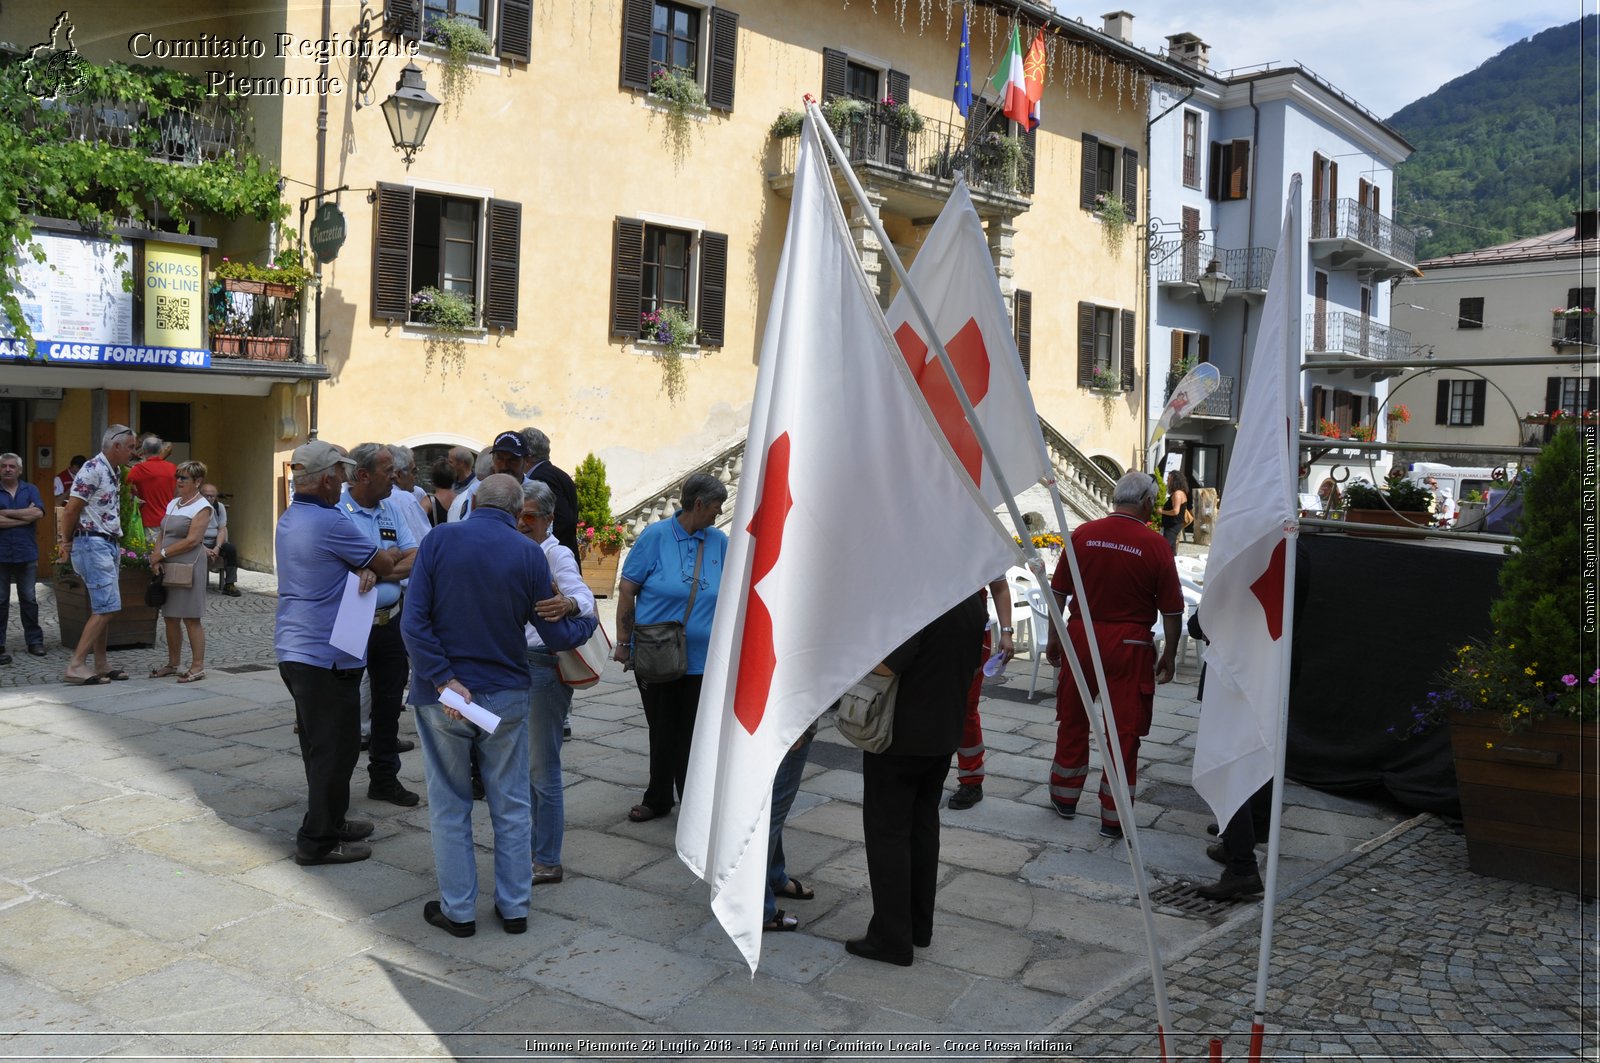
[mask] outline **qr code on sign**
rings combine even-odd
[[[187,330],[190,326],[190,311],[192,299],[186,297],[156,295],[156,323],[158,329]]]

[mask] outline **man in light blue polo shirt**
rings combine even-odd
[[[368,538],[369,543],[392,558],[393,570],[376,585],[377,607],[368,644],[366,672],[371,684],[371,726],[369,744],[369,798],[408,807],[418,804],[418,795],[404,787],[397,777],[401,765],[398,726],[409,663],[398,623],[403,603],[401,580],[409,576],[418,544],[404,518],[395,510],[391,490],[395,480],[393,454],[379,443],[361,443],[350,452],[355,465],[351,480],[342,489],[340,508]]]
[[[295,702],[298,735],[308,786],[308,808],[297,835],[296,862],[305,865],[355,862],[370,857],[371,847],[359,841],[375,829],[370,821],[348,820],[349,781],[359,756],[359,682],[366,655],[353,656],[329,643],[349,573],[357,572],[364,592],[394,570],[391,555],[374,547],[366,534],[336,507],[351,459],[331,443],[314,439],[293,452],[294,498],[277,524],[275,554],[279,595],[275,628],[275,645],[280,674]]]

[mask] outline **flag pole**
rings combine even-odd
[[[806,97],[806,113],[829,148],[852,193],[881,246],[946,375],[969,426],[977,440],[1016,529],[1027,527],[1003,472],[993,460],[993,450],[943,342],[878,217],[814,99]],[[1095,711],[1074,653],[1065,652],[1090,722],[1105,755],[1114,798],[1119,808],[1128,811],[1124,832],[1133,865],[1133,874],[1145,924],[1158,1016],[1161,1057],[1165,1059],[1164,1031],[1170,1028],[1164,974],[1140,852],[1112,714]],[[1098,687],[1110,697],[1087,605],[1079,596]],[[1064,647],[1070,647],[1063,616],[1052,592],[1043,596],[1056,633]],[[1049,585],[1042,577],[1044,565],[1029,537],[1023,537],[1023,553],[1042,588]],[[1069,536],[1064,536],[1064,547],[1076,586],[1081,586],[1079,570]],[[1061,526],[1066,527],[1061,503],[1052,476],[1050,484]],[[1112,729],[1110,742],[1100,723]]]
[[[1275,916],[1282,811],[1286,769],[1287,723],[1294,626],[1294,593],[1297,563],[1298,520],[1286,521],[1282,630],[1285,636],[1280,641],[1284,661],[1281,669],[1276,744],[1276,758],[1271,795],[1271,808],[1262,920],[1249,1055],[1251,1063],[1260,1062],[1263,1045],[1268,985]],[[1297,411],[1301,361],[1299,329],[1285,329],[1284,350],[1262,353],[1284,359],[1283,387],[1285,392],[1283,409],[1288,412],[1286,430],[1289,461],[1299,462],[1299,423],[1292,411]],[[1298,172],[1292,176],[1285,207],[1290,230],[1289,243],[1294,259],[1288,272],[1291,279],[1287,321],[1300,322],[1301,293],[1300,289],[1301,229],[1300,198],[1302,179]],[[1299,513],[1295,477],[1289,477],[1289,514]]]

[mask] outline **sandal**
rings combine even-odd
[[[186,684],[196,682],[204,679],[206,675],[205,671],[202,669],[198,671],[191,669],[178,677],[177,682],[180,684]]]
[[[131,677],[126,671],[119,669],[112,669],[100,675],[101,680],[116,681],[128,681]]]
[[[77,686],[91,686],[98,685],[105,681],[100,675],[96,674],[85,677],[68,675],[63,678],[64,683]]]
[[[783,910],[779,908],[773,920],[764,923],[762,928],[764,932],[793,932],[798,930],[799,924],[798,918],[788,914]]]
[[[803,901],[808,901],[815,898],[815,892],[803,884],[797,877],[789,876],[783,888],[774,890],[775,896],[783,897],[787,899]]]
[[[631,822],[642,823],[658,818],[661,814],[646,805],[640,804],[632,807],[628,813],[628,818]]]
[[[149,678],[163,678],[179,674],[179,667],[176,665],[169,664],[153,669],[150,673]]]

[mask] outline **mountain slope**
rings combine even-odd
[[[1548,232],[1570,225],[1580,202],[1595,206],[1596,130],[1596,44],[1600,15],[1592,15],[1513,44],[1475,69],[1397,112],[1387,121],[1416,147],[1416,153],[1397,169],[1396,220],[1424,231],[1418,247],[1419,260]]]

